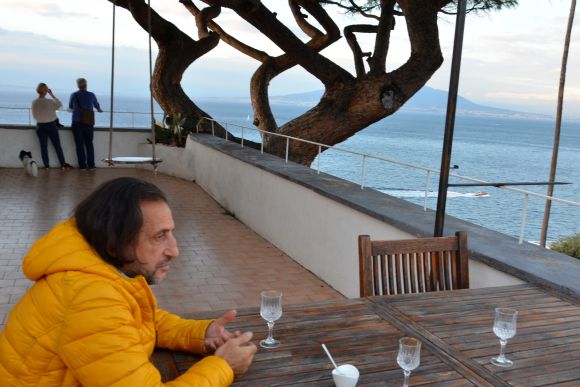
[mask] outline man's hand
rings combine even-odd
[[[103,111],[103,110],[99,108],[96,110],[100,113],[104,112]]]
[[[218,348],[231,338],[239,336],[239,331],[233,334],[226,329],[225,325],[235,320],[237,312],[235,310],[231,310],[211,323],[207,328],[204,343],[204,353],[213,353]]]
[[[217,349],[215,355],[223,359],[230,365],[233,370],[235,375],[239,376],[245,373],[249,367],[257,350],[257,346],[250,342],[253,335],[251,332],[246,332],[236,337],[231,338]]]

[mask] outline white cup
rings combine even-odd
[[[344,364],[332,370],[332,374],[334,382],[337,387],[355,387],[358,381],[359,377],[359,373],[358,369],[354,366],[349,364]]]

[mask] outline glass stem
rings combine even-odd
[[[500,338],[500,353],[498,359],[498,360],[503,361],[505,360],[505,349],[507,344],[507,340],[501,340]]]
[[[268,328],[268,333],[267,342],[271,342],[274,340],[273,337],[273,331],[274,323],[273,321],[269,321],[267,322]]]
[[[406,370],[404,370],[404,380],[403,387],[408,387],[409,385],[410,376],[411,372]]]

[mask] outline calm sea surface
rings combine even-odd
[[[547,181],[552,150],[554,121],[458,116],[456,120],[452,163],[460,166],[453,173],[490,181]],[[373,125],[342,143],[341,147],[427,167],[439,168],[443,136],[444,116],[431,114],[400,112]],[[523,204],[523,195],[490,187],[451,187],[448,195],[447,212],[452,215],[513,236],[519,235]],[[425,172],[367,158],[365,169],[365,186],[423,205],[425,185]],[[555,187],[555,196],[580,202],[580,123],[563,123],[558,164],[557,180],[573,183],[569,185]],[[361,181],[361,157],[337,151],[326,151],[321,155],[320,166],[322,171],[357,183]],[[251,109],[249,104],[213,101],[200,101],[199,105],[217,120],[251,127]],[[552,207],[549,240],[580,232],[580,208],[556,203]],[[544,206],[544,200],[530,197],[524,239],[534,241],[539,239]],[[118,111],[147,111],[148,99],[119,98],[115,104]],[[114,121],[117,126],[148,126],[148,116],[117,113]],[[0,109],[0,123],[28,123],[28,111]],[[279,124],[286,122],[307,109],[299,106],[273,106]],[[7,96],[0,93],[0,107],[28,107],[30,98]],[[428,207],[436,208],[438,175],[434,174],[430,178]],[[97,126],[108,126],[109,115],[97,115]],[[538,193],[546,193],[546,186],[520,187]],[[70,121],[70,114],[61,112],[61,121],[67,126]],[[258,140],[257,134],[249,135],[246,130],[244,136]],[[105,98],[101,102],[103,108],[108,108],[109,102]],[[476,196],[476,191],[485,191],[488,195]],[[450,182],[463,182],[452,177]]]

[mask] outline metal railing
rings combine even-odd
[[[233,127],[241,129],[240,144],[244,148],[245,135],[245,130],[257,132],[262,136],[273,136],[286,139],[285,154],[285,162],[288,163],[289,159],[289,149],[290,141],[295,141],[313,145],[318,147],[318,152],[315,171],[320,174],[320,156],[323,149],[330,149],[362,157],[361,158],[360,183],[361,190],[365,188],[365,171],[367,158],[425,172],[425,184],[423,210],[427,211],[430,178],[433,173],[439,174],[441,170],[410,163],[400,161],[336,146],[332,146],[291,136],[261,130],[256,128],[224,122],[205,117],[197,123],[196,130],[199,134],[199,126],[204,120],[211,123],[212,136],[215,136],[215,123],[222,125],[226,130],[225,140],[228,140],[227,129]],[[495,188],[521,194],[523,200],[518,243],[522,244],[524,240],[525,228],[527,220],[528,202],[530,196],[575,207],[580,208],[580,203],[568,200],[545,195],[531,191],[507,186],[492,186]],[[456,178],[476,183],[489,184],[488,181],[457,174],[450,173],[450,176]],[[264,153],[264,146],[262,140],[259,152]]]
[[[151,128],[150,118],[151,112],[141,112],[113,111],[113,113],[116,117],[130,115],[130,124],[125,124],[128,126],[116,125],[117,127],[140,128]],[[34,125],[35,121],[33,118],[31,108],[29,107],[14,107],[0,106],[0,111],[3,110],[21,111],[26,113],[27,119],[26,117],[25,122],[30,126]],[[139,126],[136,126],[136,118],[140,116],[144,116],[143,124]],[[64,114],[70,116],[72,113],[65,110],[60,110],[58,114]],[[103,110],[103,114],[110,113],[110,110]],[[155,112],[155,115],[163,115],[163,112]]]

